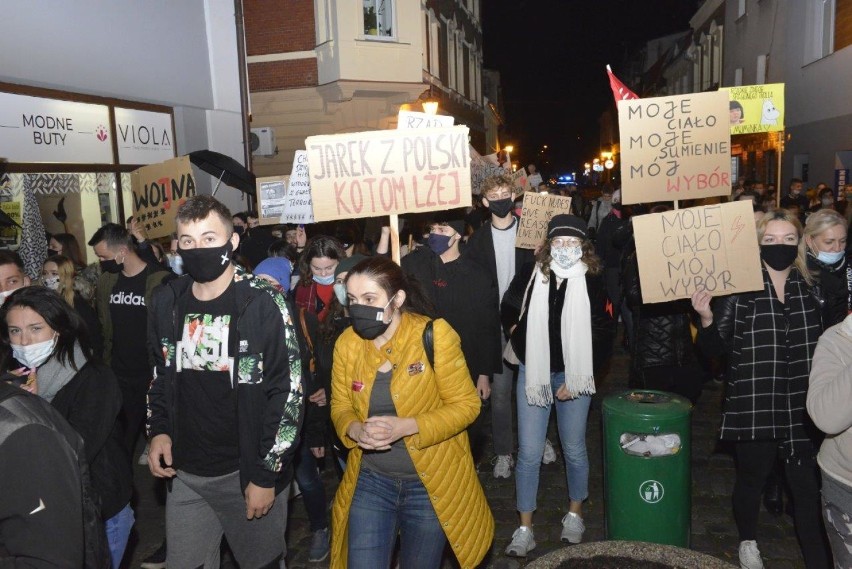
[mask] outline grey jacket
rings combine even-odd
[[[852,315],[848,315],[844,321],[828,329],[820,338],[813,360],[807,396],[807,410],[815,425],[827,435],[820,448],[817,460],[823,471],[838,481],[852,488],[852,399]]]

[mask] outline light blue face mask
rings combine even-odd
[[[817,256],[818,260],[823,263],[831,265],[841,260],[845,256],[845,251],[832,252],[828,252],[820,251]]]
[[[335,283],[333,287],[336,296],[339,302],[343,306],[348,306],[348,299],[347,295],[346,286],[344,283]]]
[[[321,276],[313,275],[313,280],[317,283],[321,285],[332,285],[335,280],[334,274],[326,276]]]

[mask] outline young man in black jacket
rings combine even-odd
[[[519,224],[517,218],[512,212],[517,192],[509,175],[500,175],[487,178],[482,185],[482,201],[491,213],[490,222],[483,225],[472,235],[464,252],[465,258],[476,262],[498,287],[498,303],[488,309],[499,316],[499,301],[505,293],[516,273],[525,263],[533,261],[533,251],[514,247]],[[495,477],[511,477],[513,442],[512,395],[514,370],[503,362],[500,369],[493,375],[491,398],[492,428],[494,451],[497,458],[493,473]],[[506,338],[500,333],[501,347],[505,350]]]
[[[465,221],[454,220],[447,222],[438,222],[432,226],[426,247],[420,248],[402,258],[402,268],[407,273],[413,274],[422,285],[434,304],[438,317],[445,319],[460,336],[463,354],[482,401],[489,399],[491,391],[491,376],[502,371],[501,332],[499,314],[494,308],[498,301],[497,283],[490,275],[472,260],[462,258],[459,248],[465,228]],[[473,427],[471,436],[475,461],[481,457],[480,430]]]
[[[303,409],[302,364],[295,327],[284,297],[266,281],[254,277],[229,261],[240,239],[233,231],[232,216],[226,207],[210,196],[198,195],[187,200],[177,213],[178,244],[186,275],[155,290],[149,313],[149,344],[156,360],[155,377],[148,395],[149,467],[154,476],[173,479],[166,510],[169,567],[197,567],[218,554],[219,538],[223,532],[236,559],[241,567],[282,567],[286,552],[284,539],[287,511],[286,490],[292,477],[292,466]]]

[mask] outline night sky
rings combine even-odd
[[[575,170],[599,152],[598,119],[603,110],[614,103],[604,66],[609,63],[618,77],[627,82],[619,73],[627,54],[635,53],[647,40],[689,29],[689,21],[701,0],[482,0],[485,67],[500,70],[506,123],[501,142],[516,146],[512,159],[521,163],[538,162],[536,155],[545,143],[549,147],[551,167],[541,167],[548,176]]]

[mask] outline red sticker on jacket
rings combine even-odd
[[[417,362],[408,366],[408,374],[412,376],[425,372],[425,365],[421,362]]]
[[[353,381],[352,384],[352,390],[356,392],[361,392],[363,389],[364,385],[362,382],[358,381]]]

